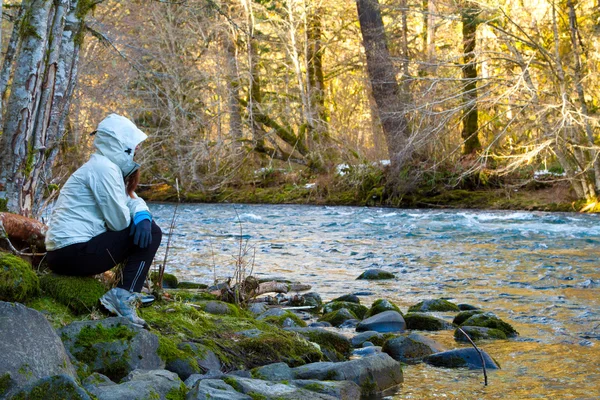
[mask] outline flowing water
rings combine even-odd
[[[182,279],[209,284],[233,275],[235,261],[242,255],[258,277],[279,277],[310,284],[326,301],[344,294],[362,292],[362,303],[368,305],[377,298],[386,298],[398,304],[403,310],[423,299],[444,297],[458,303],[469,303],[493,312],[514,326],[521,333],[517,339],[482,343],[482,347],[500,363],[502,370],[488,372],[490,385],[484,387],[481,371],[439,369],[424,364],[404,367],[405,382],[393,399],[530,399],[600,399],[600,216],[564,213],[414,210],[375,208],[268,205],[195,204],[179,206],[166,269]],[[174,204],[153,204],[151,208],[157,222],[167,233],[174,211]],[[396,273],[396,279],[381,282],[356,280],[359,274],[368,268],[379,268]],[[454,342],[451,330],[426,334],[450,348],[465,346]],[[158,264],[164,256],[166,234],[156,259]]]

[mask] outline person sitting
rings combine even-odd
[[[116,114],[111,114],[101,121],[93,134],[95,151],[87,162],[72,174],[63,187],[53,208],[45,241],[47,252],[46,260],[50,269],[57,274],[77,276],[87,276],[100,274],[123,262],[122,278],[115,287],[104,294],[100,300],[101,304],[111,312],[127,318],[134,324],[146,326],[145,321],[137,316],[136,307],[143,298],[141,290],[162,238],[162,231],[154,221],[146,204],[135,192],[140,176],[139,165],[133,160],[139,145],[148,137],[131,120]]]

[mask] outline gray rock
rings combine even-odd
[[[426,363],[437,367],[456,368],[465,367],[471,369],[478,369],[482,368],[481,358],[478,351],[471,347],[469,348],[461,348],[434,354],[427,356],[422,360]],[[484,351],[482,351],[485,363],[487,369],[500,369],[499,365]]]
[[[336,363],[332,362],[321,362],[304,365],[293,369],[296,379],[329,380],[346,380],[353,381],[362,388],[362,394],[366,396],[381,392],[398,385],[403,382],[403,375],[401,367],[401,363],[391,358],[388,354],[383,353],[359,359]]]
[[[106,376],[99,373],[93,373],[85,379],[82,383],[85,389],[87,389],[89,385],[90,386],[94,387],[99,386],[109,386],[117,384],[111,380],[107,377]]]
[[[432,346],[431,344],[432,340],[416,334],[412,334],[410,335],[397,337],[387,340],[383,346],[382,351],[390,355],[394,359],[409,364],[415,364],[422,361],[423,358],[442,350],[442,346],[436,343]]]
[[[85,321],[75,322],[63,328],[59,332],[67,349],[74,358],[87,364],[92,371],[102,373],[115,381],[119,381],[130,372],[136,369],[164,369],[164,361],[160,359],[157,353],[159,343],[156,335],[130,323],[125,317],[114,317],[96,321]]]
[[[440,318],[428,314],[417,312],[405,314],[404,319],[406,323],[406,329],[413,330],[432,331],[446,330],[454,328],[452,324]]]
[[[406,324],[401,314],[395,311],[386,311],[368,318],[359,323],[356,329],[357,332],[374,331],[382,333],[391,332],[403,332],[406,328]]]
[[[49,376],[60,375],[76,376],[68,355],[60,338],[45,317],[38,311],[28,308],[21,304],[15,303],[0,302],[0,377],[9,376],[6,387],[10,387],[11,392],[23,387],[38,380]]]
[[[269,400],[303,400],[307,399],[328,400],[333,400],[335,397],[300,388],[293,385],[273,382],[257,379],[242,378],[238,377],[233,377],[229,382],[237,390],[242,393],[252,396],[254,398],[259,398]]]
[[[227,303],[219,301],[214,300],[206,302],[203,306],[203,311],[210,314],[217,315],[230,315],[234,312],[228,307]]]
[[[358,296],[354,294],[346,294],[348,295],[341,296],[333,300],[332,301],[332,302],[336,302],[340,301],[345,302],[350,302],[358,304],[360,304],[360,300]]]
[[[321,322],[316,322],[309,324],[309,327],[317,327],[315,328],[324,327],[332,327],[332,324],[328,322],[324,321],[319,321]]]
[[[246,337],[253,338],[255,338],[259,336],[264,332],[258,329],[248,329],[250,330],[246,330],[238,332],[237,333]]]
[[[358,334],[351,339],[351,343],[353,347],[357,348],[362,346],[365,341],[370,341],[375,338],[375,340],[380,340],[384,337],[381,333],[374,331],[366,331],[359,334]]]
[[[298,327],[298,324],[292,319],[288,317],[289,318],[284,319],[284,320],[282,323],[282,327],[285,328]]]
[[[245,378],[252,378],[252,375],[250,371],[246,370],[234,370],[236,371],[231,371],[226,374],[228,376],[238,377]]]
[[[219,379],[206,379],[202,380],[198,380],[193,386],[186,396],[186,400],[204,400],[208,399],[215,400],[252,400],[252,398],[248,395],[237,392],[233,387]]]
[[[329,361],[341,361],[345,360],[345,357],[350,354],[351,348],[350,340],[345,336],[337,332],[319,328],[305,327],[307,328],[291,328],[286,330],[288,330],[299,333],[308,340],[319,345],[320,349]]]
[[[350,319],[345,321],[338,327],[343,329],[356,328],[356,327],[360,321],[359,321],[356,319]]]
[[[310,306],[311,306],[316,309],[320,309],[322,307],[323,303],[321,296],[317,293],[315,292],[311,292],[309,293],[303,294],[303,297],[305,301],[305,305]]]
[[[271,364],[256,368],[253,373],[254,377],[259,379],[271,381],[288,381],[294,378],[292,370],[287,364],[286,365],[284,362]]]
[[[293,380],[289,383],[298,387],[307,389],[311,391],[331,396],[338,399],[349,400],[356,400],[360,399],[361,389],[357,384],[351,381],[326,381],[304,380]]]
[[[208,379],[221,379],[225,377],[227,375],[220,371],[208,371],[207,373],[203,374],[193,374],[188,377],[185,381],[184,383],[188,388],[192,388],[198,381]]]
[[[78,385],[74,378],[68,375],[56,375],[43,378],[33,382],[20,389],[17,393],[10,397],[12,399],[37,399],[41,395],[45,398],[51,398],[47,395],[52,395],[52,399],[71,400],[92,400],[86,391]]]
[[[357,279],[360,280],[377,280],[392,279],[396,277],[393,273],[379,269],[369,269],[361,274]]]
[[[366,341],[362,343],[362,348],[371,347],[375,346],[374,343],[373,343],[369,341]]]
[[[267,304],[262,302],[258,303],[251,303],[248,307],[248,311],[255,315],[259,315],[263,313],[268,310]]]
[[[381,353],[382,351],[382,347],[378,346],[368,346],[363,348],[355,349],[352,352],[352,356],[355,357],[365,357],[370,356]]]
[[[99,400],[143,400],[147,399],[166,400],[175,394],[185,395],[185,386],[175,373],[165,370],[134,370],[128,376],[124,378],[122,383],[113,385],[90,385],[86,386],[87,390]]]

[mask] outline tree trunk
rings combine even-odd
[[[401,99],[401,92],[396,77],[396,70],[391,60],[388,47],[378,0],[358,0],[357,4],[359,21],[366,55],[368,73],[371,84],[373,96],[376,102],[379,116],[386,139],[389,156],[393,166],[399,167],[403,163],[407,150],[408,125],[404,114],[404,105]]]
[[[223,42],[225,50],[227,73],[227,98],[229,121],[230,136],[234,142],[234,148],[237,149],[241,147],[241,142],[243,138],[242,125],[242,117],[240,108],[239,81],[239,73],[237,65],[237,55],[235,39],[226,33],[223,36]]]
[[[464,65],[462,70],[464,82],[463,95],[463,127],[461,136],[463,140],[463,154],[466,155],[472,154],[481,149],[478,133],[479,128],[478,124],[477,91],[477,67],[475,59],[476,39],[476,34],[478,23],[478,15],[480,11],[475,3],[467,1],[461,11],[461,15],[463,39]]]
[[[328,115],[325,106],[325,89],[322,59],[323,54],[322,39],[322,16],[323,10],[320,6],[313,9],[311,8],[308,14],[306,34],[307,38],[307,53],[306,57],[308,81],[309,85],[308,89],[309,93],[311,118],[312,124],[310,127],[315,133],[315,141],[320,142],[322,138],[328,137],[328,131],[327,127]]]

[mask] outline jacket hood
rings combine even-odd
[[[100,122],[96,130],[94,145],[98,153],[106,157],[120,168],[124,177],[129,176],[141,166],[133,161],[134,153],[137,146],[148,137],[144,132],[143,132],[131,121],[127,118],[116,114],[111,114]]]

